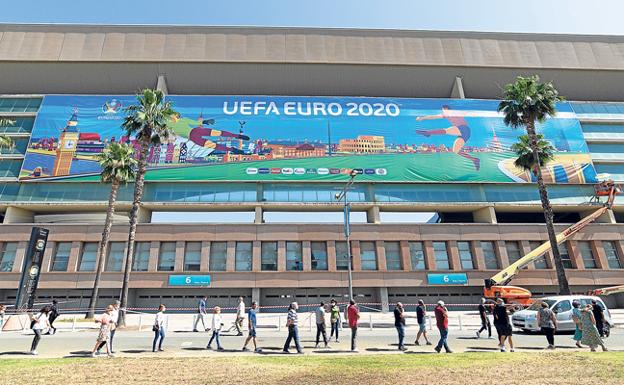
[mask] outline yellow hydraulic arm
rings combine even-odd
[[[486,289],[496,285],[505,285],[525,266],[539,258],[551,248],[550,241],[547,241],[492,277],[485,280]],[[608,195],[608,199],[604,206],[600,208],[588,216],[564,230],[556,236],[557,245],[566,240],[609,210],[611,209],[615,195],[621,191],[612,182],[608,187],[608,194],[600,194],[603,195]]]
[[[621,293],[624,293],[624,285],[619,285],[621,286],[615,286],[597,289],[594,290],[590,293],[593,295],[600,295],[604,296]]]

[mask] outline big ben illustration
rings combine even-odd
[[[64,129],[60,134],[58,146],[56,150],[56,157],[53,169],[52,176],[69,175],[74,155],[76,151],[79,136],[77,124],[78,124],[77,115],[77,110],[75,110]]]

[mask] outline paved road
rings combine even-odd
[[[245,337],[238,337],[228,333],[222,336],[222,343],[226,352],[209,351],[204,349],[211,333],[195,333],[188,331],[170,331],[165,340],[165,353],[151,353],[151,343],[153,335],[152,331],[143,331],[119,330],[115,338],[115,349],[118,356],[128,357],[153,356],[188,357],[213,356],[229,354],[254,354],[240,352]],[[94,345],[97,334],[94,330],[85,330],[72,332],[63,330],[52,336],[44,336],[39,347],[39,357],[75,357],[86,356]],[[380,328],[371,330],[362,327],[359,331],[359,354],[398,353],[396,331],[392,328]],[[451,329],[449,343],[454,352],[497,352],[497,343],[495,339],[476,339],[474,328],[464,328],[463,330]],[[5,332],[0,335],[0,358],[33,357],[27,354],[32,338],[32,332],[25,333],[19,332]],[[315,333],[311,333],[307,327],[302,327],[302,341],[306,354],[349,354],[350,331],[346,329],[342,331],[339,343],[331,342],[329,349],[314,349],[314,341]],[[280,354],[286,335],[285,330],[258,329],[258,338],[264,354]],[[542,351],[546,344],[545,336],[537,334],[528,334],[518,333],[513,336],[517,351]],[[408,349],[407,353],[433,353],[433,346],[417,346],[413,344],[417,329],[413,327],[407,327],[406,339]],[[613,330],[606,343],[610,350],[624,351],[624,329],[618,328]],[[575,347],[570,334],[556,335],[557,351],[573,351],[580,350]],[[438,335],[437,331],[433,331],[430,338],[433,343],[437,342]]]

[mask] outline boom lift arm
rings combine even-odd
[[[597,289],[594,290],[590,292],[591,295],[600,296],[598,295],[606,296],[614,294],[623,293],[624,293],[624,285],[618,285],[620,286],[615,286]]]

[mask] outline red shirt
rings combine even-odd
[[[445,308],[439,305],[437,305],[434,311],[436,320],[437,327],[443,329],[448,329],[448,316],[447,316]]]
[[[348,313],[348,318],[349,328],[353,328],[357,327],[358,321],[359,310],[358,310],[357,306],[353,305],[349,305],[347,313]]]

